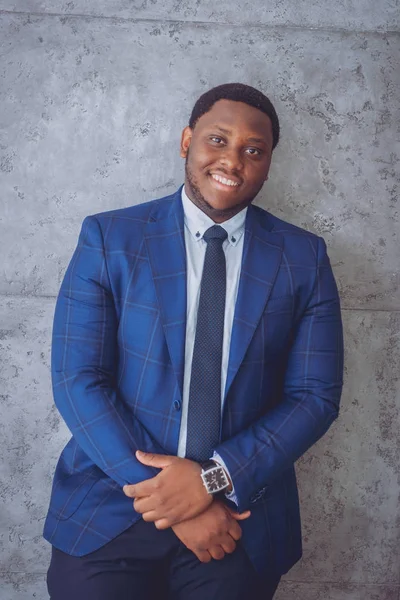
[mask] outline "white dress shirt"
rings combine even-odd
[[[191,372],[202,274],[207,244],[203,238],[205,231],[210,227],[215,225],[214,221],[198,208],[188,197],[183,186],[182,191],[182,201],[184,213],[184,229],[186,252],[187,274],[187,301],[185,355],[182,412],[178,451],[178,456],[185,457],[186,449],[189,395]],[[225,386],[226,382],[232,329],[234,313],[238,290],[243,250],[245,223],[247,207],[230,219],[220,224],[228,233],[228,238],[222,243],[226,261],[226,292],[221,377],[221,416],[223,408]],[[221,458],[215,454],[214,458],[226,468]],[[230,494],[228,498],[235,500],[234,494]]]

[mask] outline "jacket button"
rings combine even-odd
[[[179,400],[175,400],[173,404],[175,410],[178,411],[180,410],[181,406],[181,402]]]

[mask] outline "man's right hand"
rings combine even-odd
[[[238,521],[246,519],[251,515],[250,510],[240,514],[234,511],[218,500],[214,500],[208,509],[198,516],[175,525],[172,528],[177,537],[181,540],[183,544],[193,552],[201,562],[207,563],[213,558],[220,561],[227,553],[232,553],[236,547],[236,542],[240,539],[242,532]]]

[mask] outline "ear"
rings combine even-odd
[[[187,157],[188,150],[190,145],[193,132],[191,128],[188,126],[183,129],[181,137],[180,151],[180,155],[183,159]]]

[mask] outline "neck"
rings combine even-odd
[[[251,203],[247,202],[244,202],[235,206],[225,209],[217,209],[212,206],[197,189],[193,189],[186,177],[185,182],[185,192],[192,203],[214,221],[214,223],[220,224],[228,220],[246,208]]]

